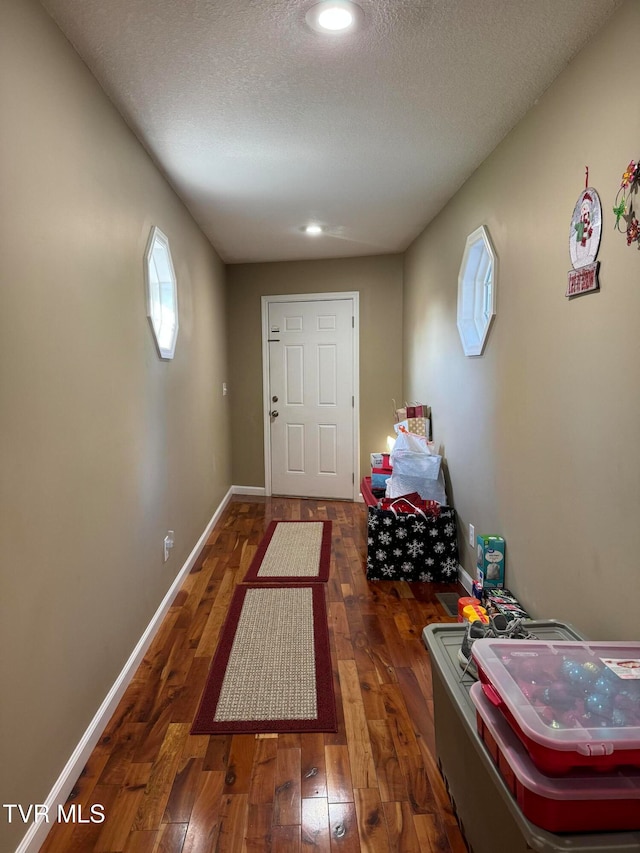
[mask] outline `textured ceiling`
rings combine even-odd
[[[354,256],[403,251],[522,116],[619,4],[618,0],[360,0],[365,24],[357,34],[322,36],[305,25],[305,13],[315,0],[41,0],[173,185],[225,262]],[[300,228],[312,219],[325,225],[325,234],[311,239]]]

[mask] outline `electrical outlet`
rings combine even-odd
[[[174,546],[174,531],[169,530],[163,541],[164,551],[164,563],[169,559],[169,552]]]
[[[222,394],[223,396],[227,396],[228,392],[227,384],[228,383],[224,382],[222,384]]]
[[[474,525],[470,524],[469,525],[469,545],[474,548],[476,544],[475,529]]]

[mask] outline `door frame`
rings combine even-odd
[[[263,404],[264,463],[265,471],[265,493],[268,497],[272,494],[271,437],[271,420],[268,413],[270,409],[269,388],[269,376],[270,370],[268,337],[269,339],[268,316],[270,303],[287,302],[302,302],[343,300],[352,302],[352,315],[354,319],[354,327],[352,357],[354,384],[353,431],[353,464],[354,468],[353,501],[358,500],[360,489],[360,465],[359,370],[359,291],[346,292],[335,292],[273,295],[261,296],[262,329]]]

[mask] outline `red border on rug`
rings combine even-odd
[[[332,525],[331,520],[316,521],[312,519],[284,520],[272,521],[269,525],[265,534],[248,569],[243,582],[274,584],[289,584],[323,582],[328,581],[330,569]],[[323,527],[319,560],[318,576],[258,576],[259,569],[276,529],[277,524],[282,524],[298,523],[322,523]]]
[[[337,721],[326,604],[324,587],[317,584],[308,584],[312,594],[316,678],[317,718],[309,719],[256,720],[238,721],[215,721],[214,717],[225,673],[246,594],[249,589],[264,589],[266,584],[242,584],[237,587],[233,595],[229,609],[211,665],[198,711],[191,729],[193,735],[211,734],[244,733],[337,732]],[[278,588],[300,588],[299,584],[282,583],[269,585]]]

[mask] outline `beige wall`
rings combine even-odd
[[[369,452],[385,449],[392,422],[392,398],[400,398],[402,376],[402,255],[381,256],[332,260],[235,265],[228,268],[228,315],[230,386],[233,438],[232,478],[235,485],[264,486],[263,412],[262,405],[261,295],[358,291],[360,308],[360,436],[362,473],[369,473]]]
[[[0,803],[42,803],[230,485],[228,412],[219,390],[226,375],[224,267],[198,228],[62,35],[34,0],[3,0],[0,23],[0,514],[2,697],[0,704]],[[150,229],[155,223],[169,236],[179,285],[180,330],[174,362],[158,359],[145,312],[143,257]],[[27,829],[20,822],[7,827],[4,811],[0,824],[0,850],[10,850]],[[168,528],[175,530],[176,546],[168,563],[162,563],[162,540]]]
[[[406,253],[404,302],[405,390],[408,397],[428,398],[434,409],[435,438],[445,444],[454,496],[463,533],[474,523],[477,532],[502,534],[507,540],[508,584],[536,616],[571,621],[590,637],[640,639],[637,601],[640,596],[639,542],[636,538],[640,513],[640,458],[638,439],[640,416],[640,252],[615,231],[612,209],[622,173],[630,159],[640,157],[640,113],[628,87],[629,73],[640,52],[640,4],[629,1],[587,48],[574,61]],[[497,315],[482,358],[464,358],[456,327],[457,276],[467,235],[480,224],[487,225],[499,257]],[[585,165],[602,200],[601,292],[569,300],[564,297],[569,263],[568,240],[572,211],[583,186]],[[463,564],[470,573],[476,561],[464,534]]]

